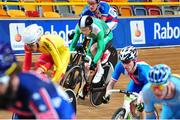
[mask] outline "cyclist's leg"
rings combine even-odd
[[[94,82],[92,83],[97,83],[101,80],[103,73],[104,75],[104,70],[101,64],[101,60],[100,59],[97,63],[97,70],[95,75],[92,81]],[[93,43],[95,44],[92,44],[91,48],[91,52],[94,57],[96,53],[98,48],[97,47],[97,42]]]
[[[61,80],[64,76],[66,71],[70,58],[70,51],[68,47],[65,47],[63,51],[60,51],[60,56],[62,64],[61,62],[61,64],[63,69],[62,68]]]

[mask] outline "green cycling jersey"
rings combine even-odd
[[[113,35],[111,30],[110,29],[104,21],[96,18],[93,18],[93,22],[91,26],[91,33],[87,36],[85,36],[91,39],[91,41],[89,47],[90,48],[93,43],[97,42],[97,50],[96,54],[93,59],[93,62],[96,63],[97,63],[101,56],[104,50],[106,45],[109,41],[113,39]],[[75,47],[79,39],[81,34],[82,34],[80,29],[77,23],[75,30],[75,36],[73,38],[72,42],[70,46],[70,50],[72,51],[75,50]]]

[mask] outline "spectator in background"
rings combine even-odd
[[[118,15],[116,9],[115,9],[112,7],[106,2],[98,0],[87,0],[88,5],[86,6],[85,7],[80,15],[81,16],[88,15],[104,20],[107,24],[111,30],[114,30],[116,27],[118,23],[118,18],[117,20]]]
[[[12,50],[11,51],[10,45],[1,43],[0,46],[0,109],[7,110],[11,111],[15,113],[15,117],[14,115],[13,118],[18,119],[75,119],[75,114],[72,106],[69,102],[68,97],[62,89],[58,86],[54,84],[49,80],[42,80],[38,77],[30,73],[26,73],[22,72],[20,67],[17,62]]]

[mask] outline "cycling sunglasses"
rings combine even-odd
[[[162,91],[163,91],[167,85],[167,82],[166,84],[160,85],[151,85],[151,88],[154,92],[155,90]]]
[[[32,47],[35,45],[35,42],[31,43],[26,45],[31,48]]]
[[[130,60],[122,61],[124,60],[120,61],[124,64],[129,64],[131,61]]]

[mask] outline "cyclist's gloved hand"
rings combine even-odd
[[[136,106],[138,111],[141,112],[142,112],[144,108],[144,104],[142,103],[138,103],[140,104],[136,104],[138,105]]]
[[[104,96],[103,95],[102,102],[102,103],[106,104],[109,103],[110,97],[110,95],[106,96],[108,97]]]
[[[95,62],[94,64],[93,60],[92,62],[89,69],[91,70],[95,70],[96,66],[97,66]]]

